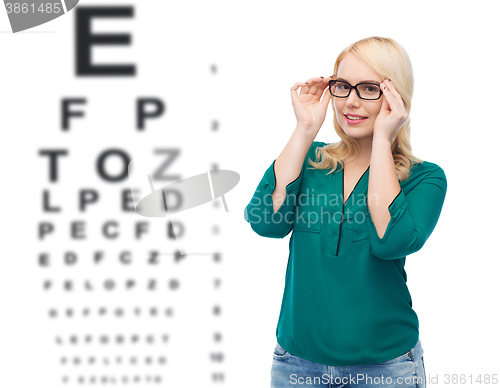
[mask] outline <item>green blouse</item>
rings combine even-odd
[[[406,282],[407,278],[404,268],[406,256],[421,249],[437,224],[446,194],[447,182],[443,168],[428,161],[413,165],[410,178],[400,183],[401,190],[388,207],[391,218],[382,239],[378,235],[366,202],[369,177],[368,168],[357,183],[345,204],[343,200],[343,170],[339,165],[334,173],[327,175],[330,170],[314,169],[308,162],[309,158],[315,162],[315,149],[328,143],[313,142],[304,161],[300,176],[286,187],[286,198],[278,211],[274,214],[272,196],[276,183],[274,163],[267,169],[244,213],[244,217],[258,235],[271,238],[283,238],[293,231],[289,243],[289,252],[284,291],[276,333],[278,343],[291,354],[318,363],[333,366],[372,364],[388,361],[401,355],[413,348],[419,339],[419,323]]]

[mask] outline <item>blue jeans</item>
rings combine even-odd
[[[423,350],[419,339],[417,343],[410,351],[391,360],[375,364],[344,366],[329,366],[300,358],[289,353],[277,343],[275,347],[271,372],[271,388],[294,387],[352,388],[426,388],[426,380],[423,356]]]

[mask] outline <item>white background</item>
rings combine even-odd
[[[438,225],[422,250],[407,258],[408,285],[419,320],[427,376],[437,377],[443,388],[446,374],[481,375],[499,373],[498,364],[498,222],[497,179],[498,103],[498,15],[494,1],[423,1],[417,2],[383,1],[238,2],[234,1],[82,1],[80,5],[134,5],[134,18],[98,20],[92,26],[94,32],[131,33],[133,46],[94,49],[94,63],[136,63],[137,77],[91,78],[75,77],[74,11],[51,22],[13,35],[5,12],[0,12],[1,73],[2,185],[0,193],[3,206],[1,275],[0,387],[58,386],[62,371],[58,361],[61,352],[53,343],[55,327],[46,314],[49,305],[76,302],[51,299],[40,290],[44,273],[35,260],[43,248],[37,237],[38,223],[47,217],[41,211],[42,190],[47,188],[64,208],[65,221],[85,219],[89,224],[89,251],[103,242],[98,233],[102,220],[115,219],[122,223],[124,237],[117,242],[141,251],[141,242],[126,240],[132,216],[119,213],[119,191],[127,185],[102,182],[94,172],[96,155],[111,146],[133,152],[134,147],[180,147],[183,153],[170,172],[187,176],[205,172],[213,164],[240,173],[240,184],[225,196],[231,213],[224,215],[221,246],[225,257],[218,267],[201,256],[188,259],[182,267],[161,267],[166,277],[179,274],[186,285],[183,292],[171,298],[181,314],[166,327],[174,343],[165,351],[171,361],[164,372],[178,388],[209,384],[208,375],[217,368],[209,362],[208,352],[222,348],[226,360],[222,365],[227,387],[269,387],[276,328],[283,291],[290,235],[283,240],[265,239],[254,233],[242,215],[263,174],[285,146],[296,124],[289,92],[295,82],[332,74],[336,56],[350,43],[373,35],[393,38],[405,47],[413,63],[415,86],[411,116],[413,154],[443,167],[448,181],[447,196]],[[142,96],[157,96],[167,104],[167,113],[159,120],[149,123],[145,134],[135,131],[135,99]],[[60,100],[64,97],[87,97],[86,118],[73,120],[70,133],[60,130]],[[48,183],[47,161],[37,155],[40,148],[67,148],[71,153],[60,166],[60,182]],[[77,191],[85,187],[96,188],[103,200],[94,212],[78,213]],[[331,107],[316,141],[336,142]],[[107,270],[83,265],[78,271],[100,279],[121,268],[111,261]],[[82,252],[86,247],[67,238],[68,225],[61,222],[60,242]],[[224,315],[216,322],[208,310],[215,301],[222,303]],[[208,273],[221,275],[223,283],[219,293],[211,289]],[[216,347],[211,339],[212,328],[222,330],[224,341]],[[139,265],[131,272],[148,276],[152,269]],[[60,262],[49,274],[68,274]],[[150,303],[148,294],[135,293],[139,303]],[[208,128],[212,118],[221,121],[218,132]],[[218,65],[216,76],[209,71],[212,64]]]

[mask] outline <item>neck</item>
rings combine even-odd
[[[365,137],[367,138],[355,139],[353,140],[359,145],[359,150],[356,156],[346,162],[361,166],[361,165],[366,166],[370,165],[372,150],[373,137]]]

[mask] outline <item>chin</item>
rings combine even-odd
[[[365,130],[367,129],[361,130],[357,130],[350,128],[350,129],[346,131],[344,128],[344,133],[349,137],[355,139],[360,139],[368,137],[373,137],[373,130]]]

